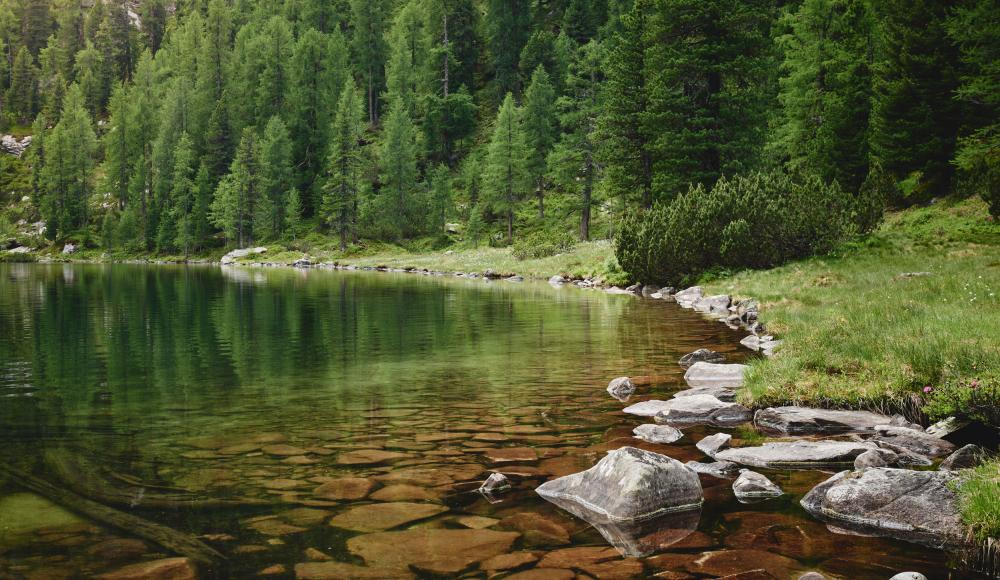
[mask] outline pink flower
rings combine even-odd
[[[975,389],[979,387],[980,385],[979,381],[977,379],[973,379],[970,383],[970,388]]]
[[[934,388],[930,386],[926,386],[923,390],[924,393],[929,393],[933,392]]]

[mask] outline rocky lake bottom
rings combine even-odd
[[[774,441],[748,423],[733,427],[683,426],[683,438],[666,445],[636,439],[634,428],[650,421],[621,412],[626,405],[669,396],[686,387],[677,358],[700,347],[712,348],[736,363],[755,356],[738,344],[743,335],[671,304],[541,284],[423,279],[379,274],[278,271],[229,274],[221,270],[125,266],[0,266],[0,437],[10,465],[59,485],[194,538],[222,556],[214,564],[193,565],[155,543],[72,513],[19,485],[17,477],[0,471],[0,578],[184,578],[195,568],[201,577],[354,578],[460,577],[465,578],[716,578],[757,569],[784,579],[815,570],[829,578],[884,579],[907,569],[935,578],[975,578],[951,552],[835,528],[812,518],[798,502],[837,469],[757,469],[785,491],[780,497],[745,504],[734,496],[731,479],[700,475],[705,499],[700,511],[666,515],[638,526],[595,526],[542,499],[534,490],[545,481],[589,469],[610,451],[631,446],[686,461],[710,461],[694,443],[717,432],[732,434],[732,448]],[[607,395],[608,380],[631,375],[637,391],[625,404]],[[492,471],[506,474],[512,488],[490,497],[477,490]],[[179,492],[207,503],[186,508],[156,506],[153,498]]]

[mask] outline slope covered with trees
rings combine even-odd
[[[32,133],[34,142],[18,167],[5,160],[4,177],[30,170],[30,202],[50,241],[70,240],[113,252],[189,255],[234,246],[321,238],[345,252],[371,241],[508,245],[519,239],[617,237],[619,261],[638,279],[675,282],[715,266],[765,266],[815,251],[877,224],[883,204],[910,205],[948,194],[983,195],[1000,214],[1000,154],[998,148],[1000,4],[995,0],[897,2],[864,0],[502,0],[1,0],[0,13],[2,122],[14,133]],[[817,232],[781,221],[812,212],[829,216]],[[17,204],[24,176],[3,187]],[[698,256],[678,257],[697,245]]]

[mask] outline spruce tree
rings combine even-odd
[[[348,80],[342,89],[330,135],[330,153],[327,161],[326,178],[323,191],[322,214],[324,221],[339,235],[341,251],[345,251],[357,219],[356,212],[363,159],[361,149],[364,111],[353,81]]]
[[[194,146],[189,136],[185,132],[180,139],[173,157],[175,163],[171,194],[173,219],[176,231],[176,237],[169,242],[187,256],[197,246],[199,230],[196,215],[198,196],[198,184],[196,178],[196,160]],[[164,238],[169,234],[165,231]]]
[[[949,35],[958,44],[965,67],[957,95],[970,111],[971,122],[966,134],[960,139],[956,160],[958,166],[968,171],[984,171],[992,174],[992,179],[1000,181],[1000,0],[980,0],[967,2],[954,11],[948,22]]]
[[[539,220],[545,218],[544,201],[545,191],[546,159],[554,144],[557,136],[555,99],[556,95],[548,74],[540,64],[532,74],[531,81],[525,94],[523,117],[523,123],[528,156],[527,167],[538,203]]]
[[[51,239],[55,239],[85,225],[87,221],[87,203],[91,190],[91,181],[97,140],[79,86],[75,84],[68,89],[60,121],[45,138],[45,156],[40,175],[42,189],[41,212],[46,222],[46,234]]]
[[[512,243],[514,238],[514,217],[520,203],[530,189],[530,177],[527,164],[528,152],[520,113],[514,103],[514,99],[512,93],[508,93],[498,111],[484,169],[483,193],[486,200],[494,210],[505,216],[508,243]]]
[[[5,108],[11,111],[21,123],[27,123],[34,116],[36,109],[36,91],[39,72],[35,66],[33,57],[26,46],[22,46],[18,51],[11,68],[10,83],[6,98]]]
[[[229,173],[219,183],[211,208],[211,219],[216,226],[223,230],[228,240],[235,243],[241,248],[252,244],[254,239],[254,216],[261,189],[260,158],[260,149],[259,140],[255,131],[252,127],[244,129]]]
[[[256,206],[256,216],[254,222],[255,234],[258,239],[275,239],[285,231],[286,223],[286,212],[289,194],[294,187],[291,140],[286,126],[279,116],[273,116],[269,121],[260,139],[260,150],[259,165],[260,183]]]
[[[119,211],[124,210],[128,199],[129,181],[132,175],[134,153],[130,146],[129,133],[129,91],[122,82],[115,86],[109,105],[109,123],[103,139],[105,156],[103,165],[104,183],[104,190],[113,194],[116,198]]]

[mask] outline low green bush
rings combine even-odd
[[[863,229],[871,229],[878,221],[870,207],[863,207],[858,200],[864,197],[845,195],[836,184],[828,184],[816,177],[769,172],[720,179],[710,191],[697,185],[668,204],[626,216],[619,228],[615,246],[619,263],[638,281],[678,284],[688,281],[713,268],[768,268],[794,259],[831,251],[840,243]],[[866,202],[873,206],[880,202]]]
[[[930,417],[937,419],[954,416],[960,419],[973,420],[1000,428],[1000,382],[994,377],[954,381],[935,387],[928,386],[924,389],[929,401],[925,410]]]
[[[570,232],[560,231],[539,230],[516,238],[511,249],[512,255],[519,260],[534,259],[548,257],[572,251],[576,245],[576,240]]]

